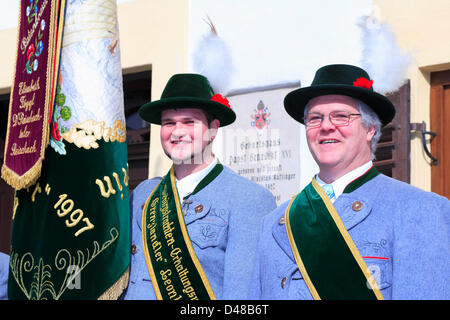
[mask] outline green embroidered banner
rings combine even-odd
[[[200,300],[215,299],[214,293],[196,256],[185,225],[176,187],[173,166],[170,171],[163,179],[147,200],[143,209],[142,228],[144,252],[153,287],[159,300]],[[220,173],[224,166],[219,164],[199,184],[203,187]]]
[[[312,295],[315,299],[363,299],[370,300],[383,298],[368,269],[330,200],[315,179],[296,197],[290,203],[285,215],[287,233],[297,264]],[[379,174],[373,166],[368,172],[347,186],[344,192],[348,193],[356,189]]]
[[[9,299],[117,299],[128,283],[128,271],[130,260],[130,226],[127,154],[119,44],[115,1],[86,0],[82,1],[68,1],[66,9],[60,68],[53,110],[49,146],[46,150],[40,177],[34,185],[16,192],[12,232],[8,295]]]

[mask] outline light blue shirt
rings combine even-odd
[[[343,192],[347,185],[361,176],[367,172],[373,165],[372,161],[370,161],[365,164],[349,172],[331,183],[334,193],[334,197],[330,199],[333,203]],[[316,179],[318,183],[322,188],[327,183],[320,179],[319,174],[316,174]]]

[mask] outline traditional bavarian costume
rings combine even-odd
[[[198,300],[207,299],[247,299],[256,248],[258,226],[264,215],[275,209],[276,205],[274,198],[268,190],[238,175],[215,159],[209,166],[180,180],[176,179],[173,167],[162,179],[158,178],[144,181],[133,192],[131,198],[132,220],[132,241],[133,245],[129,286],[125,298],[130,299]],[[182,74],[171,77],[160,100],[145,105],[138,111],[142,118],[153,123],[161,123],[161,109],[198,108],[206,110],[219,120],[222,127],[234,121],[235,115],[230,107],[220,102],[223,98],[214,100],[214,94],[206,78],[195,74]]]

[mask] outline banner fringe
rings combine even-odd
[[[97,299],[99,300],[117,300],[125,289],[127,288],[129,280],[129,269],[128,267],[124,274],[109,288]]]
[[[34,166],[23,175],[21,176],[18,175],[4,164],[1,169],[1,177],[11,186],[15,189],[18,190],[29,187],[36,183],[36,182],[40,176],[41,172],[42,164],[42,160],[39,160]]]

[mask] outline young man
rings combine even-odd
[[[212,144],[219,128],[232,123],[236,117],[227,100],[218,94],[214,95],[207,79],[199,74],[176,74],[168,81],[160,100],[143,105],[138,113],[144,120],[161,125],[161,144],[166,154],[174,163],[166,177],[147,180],[138,185],[131,195],[132,227],[132,255],[129,285],[124,299],[247,299],[257,242],[258,227],[262,217],[277,207],[274,198],[268,190],[240,176],[221,164],[212,151]]]
[[[263,219],[260,231],[260,240],[250,298],[259,299],[450,299],[450,284],[448,273],[450,262],[449,220],[450,212],[450,200],[432,193],[427,192],[380,174],[373,166],[372,161],[381,128],[392,120],[395,114],[395,108],[386,97],[373,91],[370,77],[362,68],[346,65],[328,65],[318,70],[311,86],[295,90],[286,96],[284,102],[287,113],[306,126],[306,135],[309,148],[320,170],[309,185],[289,202],[282,205]]]

